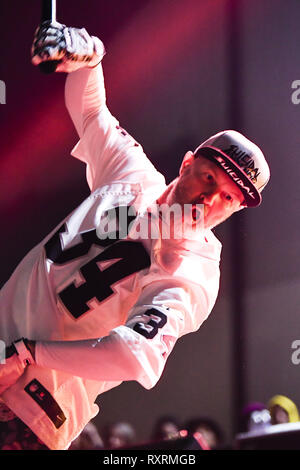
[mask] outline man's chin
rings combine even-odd
[[[204,229],[208,230],[213,229],[216,225],[209,215],[207,213],[206,208],[204,208],[204,216],[203,225]]]
[[[209,220],[205,220],[204,218],[204,227],[206,230],[210,230],[213,229],[221,224],[226,221],[229,217],[229,216],[222,219],[216,221],[215,219],[214,221],[207,219]]]

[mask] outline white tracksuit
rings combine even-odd
[[[50,449],[66,449],[87,423],[98,411],[98,406],[94,403],[97,396],[127,380],[135,380],[148,389],[155,385],[162,373],[168,356],[178,338],[199,328],[213,308],[219,288],[219,264],[221,244],[209,230],[177,240],[133,236],[138,230],[138,224],[149,218],[149,210],[166,188],[165,180],[148,159],[139,144],[121,128],[106,106],[104,82],[101,63],[94,69],[87,68],[68,74],[66,82],[66,104],[80,138],[71,154],[86,163],[88,184],[91,190],[91,195],[23,259],[1,291],[0,338],[8,344],[21,337],[36,340],[36,364],[27,367],[24,373],[15,384],[5,391],[1,398],[32,430]],[[101,238],[100,232],[107,221],[115,221],[114,227],[120,231],[120,210],[126,213],[128,206],[132,208],[128,235],[118,238]],[[154,216],[150,223],[158,223]]]

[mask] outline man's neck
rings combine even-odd
[[[170,203],[170,195],[172,192],[177,180],[177,178],[174,180],[169,184],[164,192],[156,201],[158,205],[169,203]],[[172,205],[172,204],[173,203],[169,204]]]

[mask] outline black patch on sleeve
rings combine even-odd
[[[53,423],[57,429],[67,420],[62,410],[54,399],[50,393],[37,379],[33,379],[24,389],[38,405],[42,408],[49,418]]]

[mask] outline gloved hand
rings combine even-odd
[[[6,352],[5,363],[0,363],[0,395],[9,387],[14,384],[17,380],[23,373],[26,367],[30,364],[34,364],[36,362],[32,356],[30,351],[26,345],[27,340],[22,338],[22,339],[16,341],[10,346],[6,348]]]
[[[102,59],[105,53],[105,49],[103,43],[96,37],[90,36],[84,28],[80,29],[66,26],[57,22],[45,21],[35,31],[34,39],[31,50],[32,63],[36,65],[49,60],[60,61],[55,71],[68,73],[84,67],[92,67],[97,65]]]

